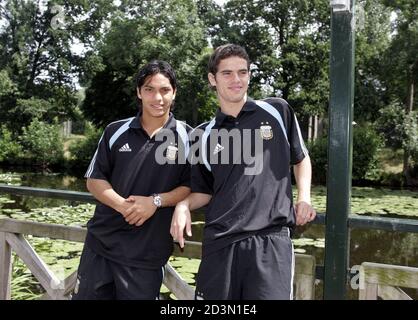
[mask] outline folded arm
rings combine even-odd
[[[119,195],[113,188],[108,181],[100,179],[96,179],[88,178],[86,183],[88,191],[100,202],[112,208],[122,214],[126,213],[126,211],[131,205],[126,199]]]
[[[146,196],[139,196],[131,195],[125,200],[131,204],[131,206],[124,215],[125,219],[129,224],[139,226],[143,224],[148,219],[153,216],[157,209],[157,206],[154,204],[152,196],[144,197]],[[190,193],[190,187],[180,186],[168,192],[160,194],[162,207],[173,207],[179,202],[187,197]]]

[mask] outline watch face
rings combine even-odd
[[[158,195],[154,195],[153,197],[153,201],[156,206],[159,207],[161,206],[161,197]]]

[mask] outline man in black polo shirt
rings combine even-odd
[[[137,77],[137,94],[140,106],[140,110],[136,117],[113,122],[106,127],[86,174],[88,189],[100,203],[96,207],[94,215],[87,225],[88,230],[78,272],[78,277],[73,299],[157,299],[163,278],[163,268],[172,252],[173,240],[169,231],[174,206],[190,193],[190,167],[185,161],[189,147],[188,134],[189,128],[183,123],[176,120],[170,112],[177,88],[175,73],[169,64],[163,61],[152,61],[141,69]]]
[[[316,214],[310,203],[311,164],[294,112],[284,99],[274,98],[257,101],[247,98],[250,62],[245,50],[240,46],[228,44],[217,48],[210,58],[208,79],[212,87],[216,90],[220,106],[214,119],[196,128],[191,134],[193,140],[198,137],[198,141],[193,145],[192,174],[191,183],[192,193],[177,205],[173,218],[170,233],[184,246],[183,234],[185,227],[187,235],[191,236],[190,211],[209,204],[206,212],[201,264],[197,277],[196,299],[292,299],[292,288],[294,264],[294,254],[289,232],[296,224],[302,225],[314,219]],[[297,203],[293,207],[290,166],[293,164],[298,191]]]

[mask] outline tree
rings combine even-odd
[[[416,138],[418,135],[418,120],[417,113],[413,112],[417,99],[415,92],[416,85],[418,78],[418,12],[416,2],[412,0],[400,0],[390,1],[384,0],[385,4],[394,11],[396,17],[393,23],[393,37],[390,46],[386,52],[384,59],[385,71],[383,77],[385,81],[391,100],[401,102],[404,106],[404,111],[406,120],[405,125],[405,134],[406,140],[403,141],[404,156],[403,171],[405,181],[407,185],[412,184],[413,180],[411,173],[412,171],[411,154],[415,152]]]
[[[355,75],[354,118],[357,123],[373,122],[380,118],[379,110],[390,104],[390,99],[387,93],[387,88],[385,83],[382,78],[382,58],[390,44],[390,18],[391,10],[384,6],[381,0],[362,0],[357,3],[357,13],[355,48]]]
[[[211,20],[215,25],[211,27],[212,40],[215,46],[228,42],[236,43],[245,47],[252,62],[252,72],[249,94],[256,98],[264,96],[280,96],[289,101],[299,115],[307,118],[311,116],[323,116],[327,110],[329,91],[328,69],[329,61],[329,40],[330,28],[329,1],[323,0],[309,1],[305,0],[297,1],[285,0],[279,1],[231,0],[225,4],[220,18]]]
[[[254,1],[232,0],[225,5],[223,23],[219,28],[218,35],[214,36],[216,44],[227,42],[235,42],[243,45],[247,50],[253,63],[252,79],[256,86],[264,87],[271,86],[267,90],[270,94],[279,95],[296,103],[305,88],[312,87],[318,88],[318,82],[312,83],[315,79],[310,75],[315,74],[315,78],[319,79],[326,74],[327,68],[329,32],[329,2],[324,0],[310,1]],[[315,100],[316,94],[305,94]],[[321,107],[316,106],[324,111],[325,106],[320,103]],[[327,90],[321,94],[327,96]]]
[[[77,78],[83,73],[82,66],[82,56],[73,51],[73,44],[79,42],[89,45],[100,33],[100,27],[111,7],[108,1],[96,0],[87,2],[82,0],[65,0],[52,3],[44,1],[16,0],[2,1],[1,12],[2,26],[0,30],[0,69],[10,80],[14,89],[1,97],[1,111],[2,119],[13,128],[13,123],[17,122],[24,126],[29,124],[31,119],[30,115],[35,112],[42,120],[49,120],[56,117],[61,119],[71,117],[76,101],[74,94]],[[3,76],[1,80],[7,79]]]
[[[122,1],[111,21],[110,27],[98,49],[102,68],[94,74],[86,91],[86,98],[82,106],[84,114],[98,126],[102,126],[114,120],[132,115],[137,109],[137,104],[135,88],[135,77],[140,66],[153,59],[160,59],[168,61],[175,69],[180,86],[175,105],[176,116],[189,122],[195,122],[198,118],[198,105],[202,99],[198,97],[204,88],[201,78],[201,56],[207,44],[202,23],[198,16],[195,2],[191,0],[175,0],[159,1],[151,0],[146,2]]]

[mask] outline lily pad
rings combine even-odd
[[[42,255],[44,256],[41,256],[42,260],[48,265],[51,266],[57,263],[58,259],[55,257],[47,255],[49,256]]]
[[[177,272],[182,273],[182,272],[187,273],[197,273],[198,271],[198,266],[185,264],[184,265],[177,269],[176,270]]]
[[[15,203],[15,200],[12,200],[6,197],[0,197],[0,204],[8,204]]]
[[[160,289],[160,293],[165,294],[165,293],[169,293],[171,291],[163,284]]]
[[[13,173],[7,172],[9,173],[0,173],[0,183],[2,183],[10,185],[20,185],[21,181],[21,175],[17,173]]]
[[[71,271],[75,271],[78,269],[80,260],[79,258],[74,258],[72,259],[59,259],[57,263],[64,267],[64,268],[70,272]]]

